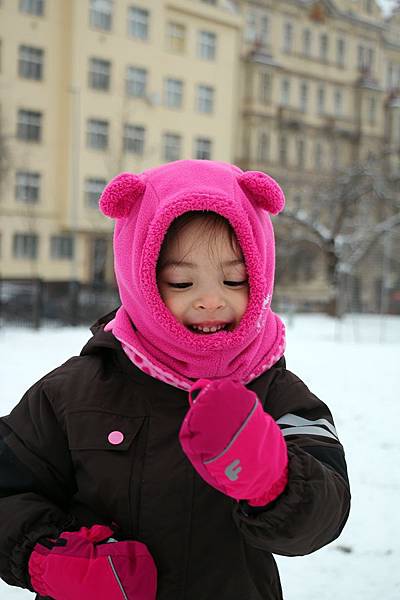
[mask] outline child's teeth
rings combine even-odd
[[[209,333],[209,332],[213,333],[222,329],[223,329],[223,327],[222,325],[210,327],[203,327],[194,325],[193,328],[197,330],[201,331],[205,333]]]

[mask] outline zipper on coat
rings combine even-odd
[[[140,535],[140,516],[141,490],[144,467],[147,444],[148,440],[149,422],[149,417],[146,417],[137,437],[136,452],[132,463],[132,467],[129,484],[130,485],[129,500],[129,504],[131,519],[131,536],[136,540]]]
[[[118,584],[123,596],[124,600],[129,600],[127,595],[124,589],[121,581],[118,575],[113,562],[111,556],[107,556],[107,558],[113,572],[115,578]]]

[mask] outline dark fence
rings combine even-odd
[[[56,324],[61,325],[88,325],[120,304],[118,292],[115,287],[96,284],[88,285],[73,281],[63,282],[45,282],[39,279],[33,280],[0,280],[0,322],[3,326],[9,324],[38,328],[44,325]]]

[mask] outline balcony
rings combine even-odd
[[[291,107],[281,105],[278,108],[278,120],[280,127],[285,128],[296,130],[299,130],[303,128],[305,114],[301,110]]]
[[[357,126],[357,122],[349,117],[330,115],[323,115],[322,118],[322,124],[323,128],[328,135],[335,135],[347,139],[354,141],[357,141],[359,137],[359,132]]]

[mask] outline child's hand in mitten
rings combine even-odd
[[[192,387],[189,393],[190,408],[183,422],[179,436],[182,448],[195,469],[205,481],[225,494],[237,500],[244,499],[254,506],[262,506],[270,502],[283,492],[287,482],[287,448],[279,427],[271,416],[265,412],[256,394],[244,387],[241,383],[225,379],[212,382],[201,378]]]
[[[108,526],[95,525],[90,528],[83,527],[77,532],[63,532],[57,540],[42,539],[36,544],[29,560],[29,570],[32,586],[41,596],[48,596],[57,600],[120,600],[124,599],[141,600],[155,600],[156,595],[157,575],[155,564],[146,546],[142,543],[134,541],[124,541],[99,544],[107,539],[114,533]]]

